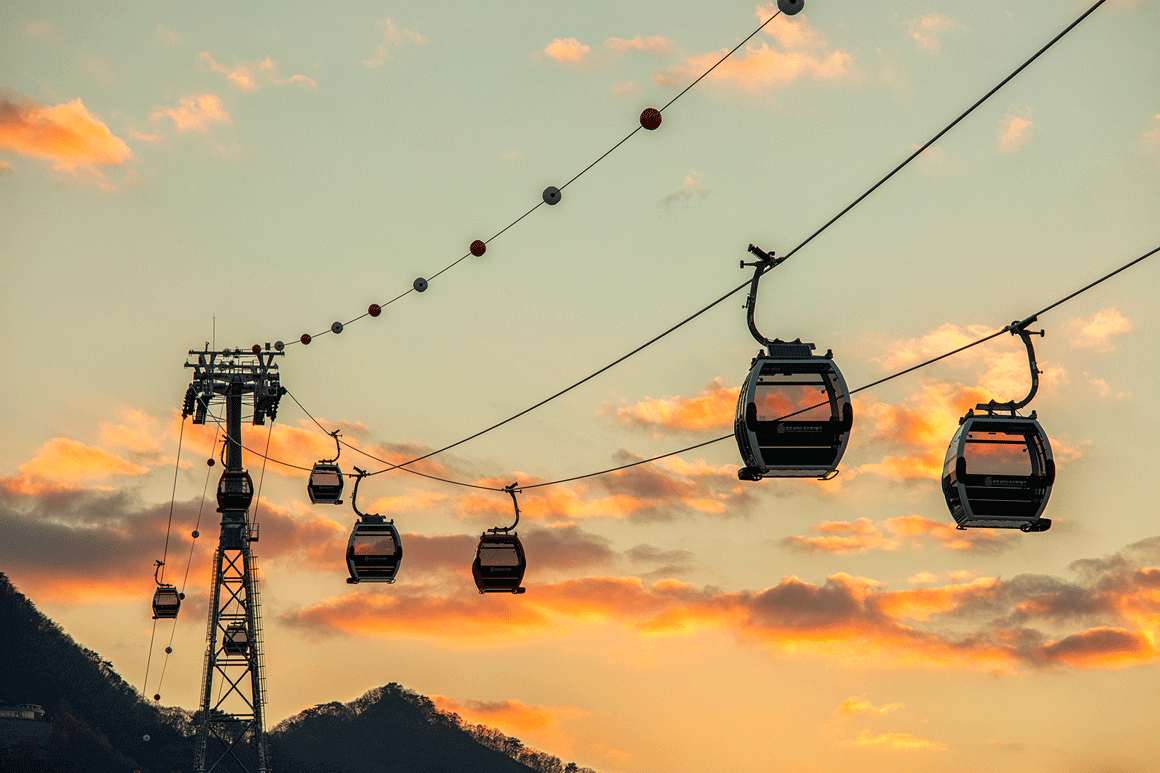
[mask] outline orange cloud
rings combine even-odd
[[[1115,348],[1110,341],[1112,336],[1124,334],[1132,330],[1132,323],[1113,306],[1097,311],[1090,319],[1076,318],[1067,323],[1068,339],[1073,348],[1095,348],[1103,352],[1111,351]]]
[[[821,34],[800,14],[791,20],[781,15],[766,26],[766,33],[778,45],[775,49],[763,41],[746,45],[744,53],[735,53],[716,67],[708,77],[716,82],[749,91],[759,91],[769,87],[787,85],[807,75],[819,80],[840,79],[852,72],[852,60],[849,54],[838,50],[827,51],[827,45]],[[653,80],[659,85],[684,86],[707,71],[727,53],[727,48],[718,51],[688,56],[683,64],[675,65],[655,75]],[[757,8],[757,16],[764,21],[777,11],[775,5]]]
[[[904,704],[897,702],[890,703],[880,706],[875,706],[863,696],[849,698],[842,702],[834,713],[839,715],[850,716],[865,714],[886,714],[904,708]]]
[[[1019,115],[1013,113],[1005,116],[1001,121],[1001,127],[999,135],[999,147],[1005,151],[1012,151],[1030,142],[1033,124],[1030,108],[1024,108]]]
[[[585,58],[591,52],[591,47],[581,43],[575,38],[571,37],[564,39],[556,38],[547,46],[543,49],[543,53],[557,61],[565,64],[576,65],[582,64]]]
[[[464,568],[459,596],[428,596],[422,588],[396,586],[389,595],[364,591],[283,616],[287,623],[309,631],[412,637],[477,643],[561,634],[575,627],[613,623],[649,636],[675,636],[698,630],[723,630],[761,648],[777,652],[902,665],[1016,673],[1022,669],[1061,666],[1086,669],[1131,665],[1157,660],[1151,641],[1160,625],[1160,568],[1128,569],[1125,564],[1156,552],[1142,543],[1108,560],[1082,562],[1077,568],[1086,578],[1082,586],[1036,575],[1021,575],[1007,581],[987,577],[945,586],[891,590],[872,580],[837,573],[818,585],[791,576],[761,591],[727,592],[668,579],[646,584],[636,577],[599,576],[528,585],[528,594],[517,597],[477,597]],[[1055,628],[1072,620],[1101,620],[1112,622],[1052,636],[1028,626],[1031,622]],[[840,711],[849,715],[889,709],[849,700]]]
[[[40,104],[9,89],[0,91],[0,147],[17,153],[51,161],[54,169],[72,172],[83,169],[100,176],[96,169],[100,167],[123,165],[134,157],[124,141],[114,135],[106,125],[90,113],[79,98],[71,102],[50,106]]]
[[[133,463],[100,448],[59,436],[43,444],[36,457],[20,466],[18,470],[26,476],[57,483],[71,483],[88,482],[121,475],[137,476],[149,472],[149,467]]]
[[[943,523],[915,515],[886,518],[880,527],[868,518],[860,518],[855,522],[828,521],[810,528],[811,536],[790,536],[782,540],[783,546],[801,552],[824,554],[857,554],[874,550],[893,551],[901,548],[922,549],[930,539],[951,550],[976,550],[993,551],[1012,544],[1003,536],[986,530],[959,530],[949,523]]]
[[[207,131],[208,124],[216,122],[231,123],[230,117],[223,107],[220,98],[212,94],[202,94],[180,99],[177,108],[157,108],[151,116],[153,120],[164,117],[168,117],[173,120],[179,132],[190,131]]]
[[[873,735],[868,731],[862,730],[853,743],[859,746],[879,747],[894,750],[913,750],[944,751],[948,748],[942,743],[926,740],[908,733],[898,732],[890,732]]]
[[[542,730],[550,726],[557,725],[561,716],[575,717],[588,715],[588,712],[572,707],[562,707],[530,706],[519,700],[507,700],[491,702],[472,700],[459,701],[439,695],[433,695],[429,698],[440,711],[457,714],[468,722],[513,729],[522,732]]]

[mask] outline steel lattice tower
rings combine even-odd
[[[254,485],[242,465],[242,398],[250,396],[253,425],[263,425],[267,417],[273,420],[283,391],[274,357],[283,352],[263,350],[255,346],[252,353],[239,350],[188,352],[197,361],[184,364],[195,372],[185,397],[183,417],[193,414],[193,424],[204,424],[212,401],[224,397],[226,413],[225,469],[219,482],[218,496],[221,525],[219,544],[214,556],[200,707],[194,718],[196,730],[195,773],[218,771],[270,773],[264,717],[266,699],[262,649],[261,615],[257,557],[251,552],[251,543],[258,541],[258,527],[248,516]]]

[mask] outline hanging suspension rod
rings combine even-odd
[[[503,488],[503,491],[509,493],[512,499],[516,517],[514,522],[511,526],[505,527],[496,527],[487,529],[488,533],[507,533],[515,529],[518,524],[520,517],[520,511],[518,506],[518,502],[516,498],[516,493],[518,481]]]
[[[1031,324],[1037,321],[1037,316],[1032,316],[1020,321],[1014,321],[1005,329],[1012,335],[1018,335],[1023,341],[1026,347],[1031,378],[1031,384],[1030,391],[1022,401],[1010,401],[1006,403],[998,403],[993,400],[985,404],[978,404],[975,409],[991,411],[998,409],[1009,410],[1014,414],[1015,411],[1024,407],[1033,399],[1037,392],[1039,384],[1039,376],[1041,372],[1038,368],[1033,346],[1031,340],[1032,335],[1045,336],[1045,330],[1031,331],[1025,329]]]
[[[768,348],[778,339],[771,340],[763,336],[757,329],[754,318],[757,291],[760,278],[768,270],[775,267],[785,260],[785,257],[777,258],[773,252],[766,252],[751,243],[747,249],[760,259],[750,263],[740,261],[740,268],[754,267],[755,269],[746,303],[747,321],[750,332],[757,341]]]

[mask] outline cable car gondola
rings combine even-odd
[[[472,568],[473,577],[480,593],[506,592],[521,595],[526,589],[521,584],[526,567],[526,557],[521,543],[515,531],[520,515],[515,492],[516,483],[503,488],[511,495],[515,509],[516,520],[511,526],[490,528],[481,536]]]
[[[224,470],[220,479],[217,492],[218,511],[243,511],[248,509],[252,501],[253,493],[253,485],[252,478],[246,470]]]
[[[342,472],[336,462],[341,454],[341,445],[338,440],[339,431],[335,430],[331,435],[335,440],[337,448],[336,458],[329,460],[321,460],[314,464],[310,474],[308,485],[308,494],[312,504],[342,504],[341,496],[343,489],[344,481]]]
[[[392,520],[388,521],[382,516],[358,512],[356,503],[358,484],[368,474],[355,466],[357,474],[355,488],[351,498],[352,507],[359,517],[349,538],[346,556],[349,573],[348,583],[355,584],[362,582],[393,582],[400,566],[402,554],[401,538]]]
[[[1020,322],[1014,322],[1007,328],[1011,334],[1020,336],[1027,348],[1032,384],[1028,396],[1019,402],[979,404],[960,420],[960,427],[951,440],[944,462],[942,486],[945,499],[958,528],[1018,528],[1025,532],[1040,532],[1050,529],[1051,519],[1042,518],[1055,478],[1055,465],[1049,441],[1034,412],[1023,418],[1016,411],[1028,404],[1037,392],[1039,374],[1030,336],[1044,331],[1027,331],[1026,326],[1037,320],[1035,316]]]
[[[152,603],[153,619],[175,619],[179,612],[182,596],[173,585],[163,583],[158,575],[164,564],[161,560],[155,560],[156,565],[155,572],[155,581],[158,586],[155,591]]]
[[[234,655],[243,656],[247,654],[249,647],[249,639],[247,630],[245,625],[241,623],[234,623],[226,626],[223,638],[222,646],[225,653],[229,655]]]
[[[835,476],[852,428],[853,412],[848,389],[830,350],[823,356],[813,356],[814,344],[765,338],[756,328],[754,314],[758,284],[762,274],[782,261],[751,244],[748,250],[760,258],[752,263],[741,262],[741,267],[754,266],[755,270],[746,305],[748,326],[755,339],[766,347],[752,360],[750,372],[739,394],[734,428],[739,450],[745,466],[738,471],[738,479],[753,481],[766,477],[811,477],[825,480]]]

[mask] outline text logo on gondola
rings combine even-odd
[[[1026,488],[1027,484],[1026,481],[1017,479],[993,477],[989,476],[984,479],[985,487],[1003,487]]]
[[[818,425],[794,425],[788,426],[785,424],[778,424],[777,431],[780,435],[789,432],[820,432],[824,429]]]

